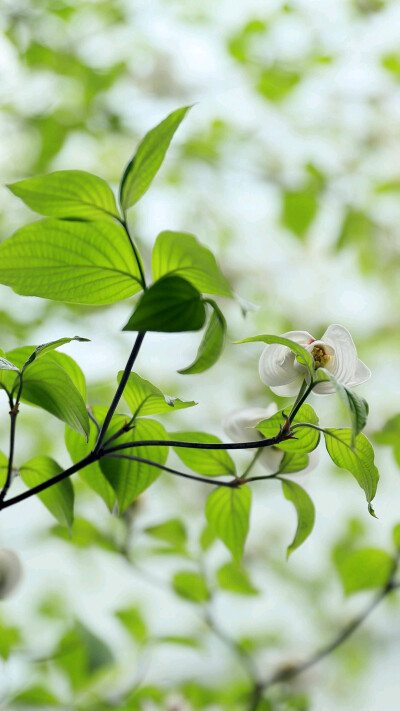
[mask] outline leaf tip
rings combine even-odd
[[[371,503],[369,501],[368,506],[368,511],[370,515],[376,519],[378,519],[378,518],[373,508]]]

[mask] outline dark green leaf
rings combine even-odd
[[[225,318],[215,302],[209,299],[208,302],[212,307],[213,311],[207,327],[205,331],[194,362],[188,367],[177,371],[182,374],[192,374],[204,372],[217,362],[223,349],[227,329]]]
[[[138,416],[144,416],[152,414],[169,412],[195,406],[197,404],[193,401],[184,401],[178,398],[166,396],[155,386],[135,373],[131,373],[124,391],[124,397],[133,415]],[[118,373],[118,382],[120,382],[123,374],[122,371]]]
[[[62,525],[71,529],[73,521],[74,493],[70,479],[64,479],[64,480],[48,488],[37,495],[38,497],[58,521]],[[40,456],[30,460],[20,467],[20,475],[25,484],[30,488],[32,488],[46,481],[59,474],[62,470],[55,460],[45,456]]]
[[[57,171],[44,176],[39,176],[20,181],[7,186],[15,195],[19,197],[33,210],[39,214],[52,217],[91,220],[98,220],[105,219],[107,215],[112,218],[118,216],[118,212],[113,194],[108,184],[100,178],[87,172],[78,170],[66,170],[64,171]]]
[[[23,227],[0,245],[0,283],[10,286],[19,294],[29,296],[37,296],[63,302],[97,305],[107,304],[127,298],[142,290],[141,277],[136,260],[123,227],[111,222],[85,222],[48,219]]]
[[[307,368],[312,378],[313,377],[315,364],[312,355],[305,348],[291,340],[279,336],[265,335],[258,335],[260,336],[250,337],[237,342],[236,343],[238,344],[250,342],[256,342],[260,341],[269,344],[279,344],[288,347],[296,356],[298,362]]]
[[[226,450],[208,450],[192,448],[187,448],[175,447],[174,450],[185,465],[194,471],[205,476],[220,476],[227,475],[236,476],[236,468],[232,459],[229,455]],[[171,439],[184,442],[205,443],[221,443],[221,440],[216,436],[200,432],[174,432],[169,434]]]
[[[200,294],[188,281],[177,276],[167,276],[154,283],[142,296],[133,314],[124,328],[123,331],[157,331],[166,332],[193,331],[201,329],[204,324],[206,315],[205,307]]]
[[[251,582],[245,570],[232,563],[227,563],[220,568],[217,573],[217,578],[219,586],[224,590],[241,595],[257,595],[258,591]]]
[[[382,550],[370,548],[352,551],[342,551],[336,560],[336,564],[346,596],[347,595],[363,590],[383,587],[388,582],[394,566],[394,562],[391,556]]]
[[[231,297],[232,293],[231,287],[221,272],[211,251],[199,243],[192,234],[168,231],[164,231],[158,236],[153,249],[152,258],[152,270],[154,281],[166,275],[175,275],[180,276],[188,281],[202,293]]]
[[[153,179],[161,166],[175,132],[188,111],[192,107],[184,107],[171,113],[159,124],[147,133],[139,145],[135,155],[128,165],[122,178],[120,189],[120,202],[124,211],[136,203],[148,189]]]
[[[287,557],[305,541],[312,531],[315,520],[315,510],[314,505],[311,499],[304,489],[295,482],[281,479],[283,493],[286,499],[292,502],[296,510],[298,522],[296,532],[293,540],[287,549]]]
[[[249,528],[249,521],[251,502],[251,491],[248,486],[242,486],[237,488],[219,487],[213,491],[207,500],[206,507],[206,514],[207,520],[210,526],[215,533],[224,543],[231,552],[236,563],[239,564],[242,557],[245,542]]]
[[[183,571],[175,574],[173,578],[173,587],[175,591],[179,596],[196,603],[200,604],[208,601],[209,597],[209,593],[206,582],[203,576],[198,573],[189,571]]]

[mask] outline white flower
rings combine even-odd
[[[329,326],[320,340],[316,340],[312,335],[304,331],[292,331],[281,335],[301,345],[312,354],[317,367],[323,367],[331,372],[337,380],[347,387],[352,388],[370,379],[371,373],[367,366],[357,357],[357,351],[350,333],[341,325],[334,324]],[[294,354],[288,347],[277,344],[273,344],[266,347],[261,356],[259,364],[259,372],[262,382],[270,387],[275,394],[285,397],[289,397],[297,394],[303,380],[307,373],[306,368],[297,361]],[[320,394],[328,394],[336,392],[334,386],[329,382],[322,382],[314,387],[313,392]]]
[[[222,427],[231,440],[235,442],[250,442],[263,439],[262,434],[258,430],[254,429],[258,423],[273,416],[278,409],[275,403],[271,403],[267,408],[254,407],[236,410],[228,414],[222,421]],[[278,471],[285,452],[275,446],[263,447],[257,461],[268,471],[273,473]],[[301,473],[312,470],[317,466],[319,459],[319,453],[317,449],[308,454],[309,460],[308,466]]]
[[[17,586],[22,576],[22,567],[19,559],[13,551],[5,549],[0,549],[0,599],[3,599],[9,596]]]

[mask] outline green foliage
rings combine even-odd
[[[91,682],[97,678],[102,672],[113,664],[114,658],[108,646],[96,635],[80,622],[76,622],[74,626],[65,634],[59,642],[53,657],[54,663],[67,677],[73,690],[76,691],[84,689]]]
[[[192,448],[174,447],[174,450],[185,465],[194,471],[205,476],[223,476],[225,475],[236,476],[236,468],[232,459],[225,449],[212,449],[208,450]],[[206,443],[221,443],[220,439],[214,435],[200,432],[188,432],[174,432],[170,433],[170,438],[181,442]]]
[[[3,487],[5,483],[7,477],[8,463],[8,459],[0,450],[0,486]]]
[[[156,467],[140,462],[108,457],[100,461],[101,468],[115,492],[121,515],[142,492],[148,488],[161,474],[161,470]],[[124,433],[113,442],[115,446],[121,443],[143,440],[163,440],[167,439],[166,431],[160,423],[149,419],[137,419],[133,430]],[[164,446],[143,446],[129,448],[123,451],[124,455],[133,456],[152,461],[164,465],[168,454],[168,448]],[[124,426],[126,419],[122,416],[115,416],[107,434],[111,436]]]
[[[21,641],[21,635],[20,631],[17,627],[13,625],[9,625],[2,620],[0,620],[0,655],[5,661],[9,658],[11,654]]]
[[[320,435],[318,430],[308,427],[300,427],[295,429],[295,438],[280,442],[276,446],[286,452],[293,453],[308,453],[314,450],[318,446]],[[264,437],[268,439],[278,434],[280,426],[284,424],[283,409],[274,414],[272,417],[257,424],[257,429]],[[311,406],[307,404],[302,404],[292,422],[293,425],[300,423],[307,423],[317,425],[319,420],[315,412]],[[294,466],[298,466],[299,460],[293,462]],[[289,466],[287,459],[285,463]]]
[[[190,571],[180,571],[175,574],[172,582],[174,591],[181,597],[195,603],[201,604],[207,602],[209,598],[209,591],[204,577],[198,573]]]
[[[381,431],[374,433],[373,438],[376,443],[382,445],[387,445],[393,447],[393,453],[398,466],[400,466],[400,415],[396,415],[388,420]]]
[[[58,707],[59,703],[59,699],[45,687],[40,685],[33,685],[13,697],[12,704],[23,708],[32,707],[41,709]]]
[[[304,239],[310,226],[316,215],[318,210],[318,201],[315,192],[309,189],[295,191],[286,191],[283,196],[283,202],[281,219],[283,225],[300,238]]]
[[[279,470],[279,474],[286,474],[295,473],[304,469],[308,466],[309,462],[309,457],[306,453],[302,452],[285,452],[280,464]]]
[[[78,548],[97,548],[111,552],[118,552],[118,547],[111,537],[104,533],[91,522],[81,517],[75,517],[73,523],[72,531],[68,532],[65,527],[56,526],[52,527],[51,532],[56,537],[61,539]]]
[[[199,243],[193,235],[185,233],[165,231],[158,236],[153,249],[152,258],[152,271],[154,280],[159,280],[162,276],[174,274],[187,280],[202,293],[211,294],[227,297],[232,297],[232,291],[228,282],[221,272],[211,251]]]
[[[58,171],[45,176],[34,177],[8,185],[9,189],[17,196],[21,198],[30,208],[41,215],[60,218],[87,220],[102,220],[108,217],[112,219],[118,216],[114,195],[106,182],[100,178],[87,172],[78,170],[67,170],[65,171]]]
[[[379,477],[379,473],[374,463],[374,451],[368,439],[361,433],[355,438],[353,446],[353,432],[349,429],[326,429],[324,432],[326,447],[329,454],[334,463],[339,467],[346,469],[354,476],[360,486],[364,491],[368,505],[369,512],[374,516],[374,512],[371,503],[375,495]]]
[[[358,550],[342,551],[336,556],[336,564],[341,580],[345,594],[347,595],[364,590],[378,588],[385,586],[391,575],[394,563],[393,558],[383,550],[372,548]]]
[[[149,188],[152,181],[162,164],[167,151],[175,132],[184,118],[190,107],[185,107],[172,112],[159,124],[147,133],[139,145],[135,155],[126,168],[120,185],[120,202],[124,211],[135,204]]]
[[[300,76],[298,72],[289,70],[277,64],[275,64],[262,70],[257,85],[258,92],[267,100],[273,102],[279,102],[286,98],[289,93],[293,90],[300,80]]]
[[[130,606],[118,610],[115,614],[116,616],[133,639],[140,644],[144,643],[148,636],[148,631],[146,623],[138,607],[134,606]]]
[[[152,526],[146,527],[145,532],[150,536],[164,543],[168,544],[176,550],[184,550],[187,542],[187,534],[185,526],[180,519],[170,519],[160,524]]]
[[[298,522],[296,532],[293,540],[287,549],[287,557],[305,541],[311,533],[314,526],[315,518],[315,508],[311,499],[305,490],[295,482],[281,479],[283,493],[286,499],[292,502],[296,510]]]
[[[84,338],[76,336],[74,337],[66,337],[44,344],[37,346],[31,354],[23,366],[21,371],[25,371],[28,366],[36,359],[43,356],[67,343],[68,343],[74,340],[81,342],[87,342],[89,339]]]
[[[394,528],[392,533],[393,539],[394,544],[397,550],[400,550],[400,524],[396,524]]]
[[[267,344],[279,344],[288,347],[296,356],[298,362],[302,365],[306,367],[312,377],[313,377],[315,364],[312,356],[305,348],[291,340],[279,336],[269,335],[260,335],[258,336],[250,337],[236,342],[239,344],[250,342],[263,342]]]
[[[318,381],[325,381],[329,380],[333,385],[340,398],[351,415],[353,439],[352,440],[352,447],[354,444],[355,438],[364,428],[367,422],[369,409],[368,404],[365,399],[359,396],[337,380],[329,371],[324,368],[318,368],[316,372]]]
[[[209,526],[224,543],[231,552],[235,563],[239,564],[242,559],[245,541],[249,530],[249,522],[251,503],[251,489],[247,486],[242,486],[235,488],[219,487],[212,492],[208,498],[206,504],[206,515]]]
[[[51,486],[37,495],[42,502],[50,512],[58,521],[62,525],[71,529],[73,521],[74,499],[74,492],[70,479],[65,479],[57,484]],[[30,460],[20,467],[20,475],[25,484],[30,488],[32,488],[50,479],[59,474],[62,470],[55,460],[45,456],[39,456]]]
[[[206,316],[205,307],[200,294],[189,282],[179,276],[166,276],[153,284],[142,296],[133,314],[124,328],[123,331],[156,331],[167,332],[192,331],[201,329],[204,324]]]
[[[169,412],[195,406],[197,404],[193,401],[184,401],[178,398],[166,396],[155,386],[135,373],[131,373],[124,391],[124,397],[134,417]],[[120,382],[123,374],[123,370],[118,373],[118,382]]]
[[[259,591],[254,586],[249,578],[247,573],[243,568],[239,567],[233,563],[225,563],[217,572],[217,580],[220,587],[222,589],[238,595],[257,595]]]
[[[223,350],[227,328],[226,321],[220,309],[214,301],[208,300],[213,310],[208,324],[203,336],[195,359],[189,367],[177,371],[182,374],[192,374],[204,372],[217,362]]]
[[[142,289],[141,277],[137,262],[125,231],[120,225],[105,221],[87,222],[60,220],[49,218],[26,226],[17,231],[13,236],[0,245],[0,282],[12,287],[18,294],[29,296],[37,296],[58,301],[91,305],[102,305],[128,298]]]

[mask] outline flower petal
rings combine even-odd
[[[357,352],[356,347],[350,334],[346,328],[337,324],[329,326],[320,341],[334,348],[335,354],[328,363],[326,367],[330,370],[337,380],[345,385],[350,382],[355,372],[357,365]],[[330,390],[317,388],[314,392],[334,392]]]
[[[293,380],[299,378],[298,371],[295,367],[295,357],[288,347],[277,344],[273,344],[266,347],[261,355],[259,363],[259,373],[261,381],[268,386],[280,386],[288,384]],[[308,332],[302,331],[291,331],[280,335],[304,346],[315,340]]]
[[[371,372],[369,368],[359,359],[357,361],[356,368],[351,380],[347,384],[348,387],[355,387],[360,384],[367,381],[371,376]]]
[[[250,442],[262,439],[262,435],[255,429],[249,429],[254,427],[263,420],[270,418],[277,410],[275,403],[271,403],[267,408],[261,408],[257,407],[240,409],[234,411],[225,416],[222,422],[222,426],[228,437],[235,442]]]
[[[296,374],[296,379],[288,384],[283,385],[279,386],[270,386],[270,390],[275,394],[281,397],[292,397],[297,395],[304,379],[303,375],[299,376],[297,371]]]
[[[269,447],[265,447],[259,457],[258,461],[262,466],[265,469],[270,472],[277,472],[279,468],[284,455],[283,451],[274,446]]]

